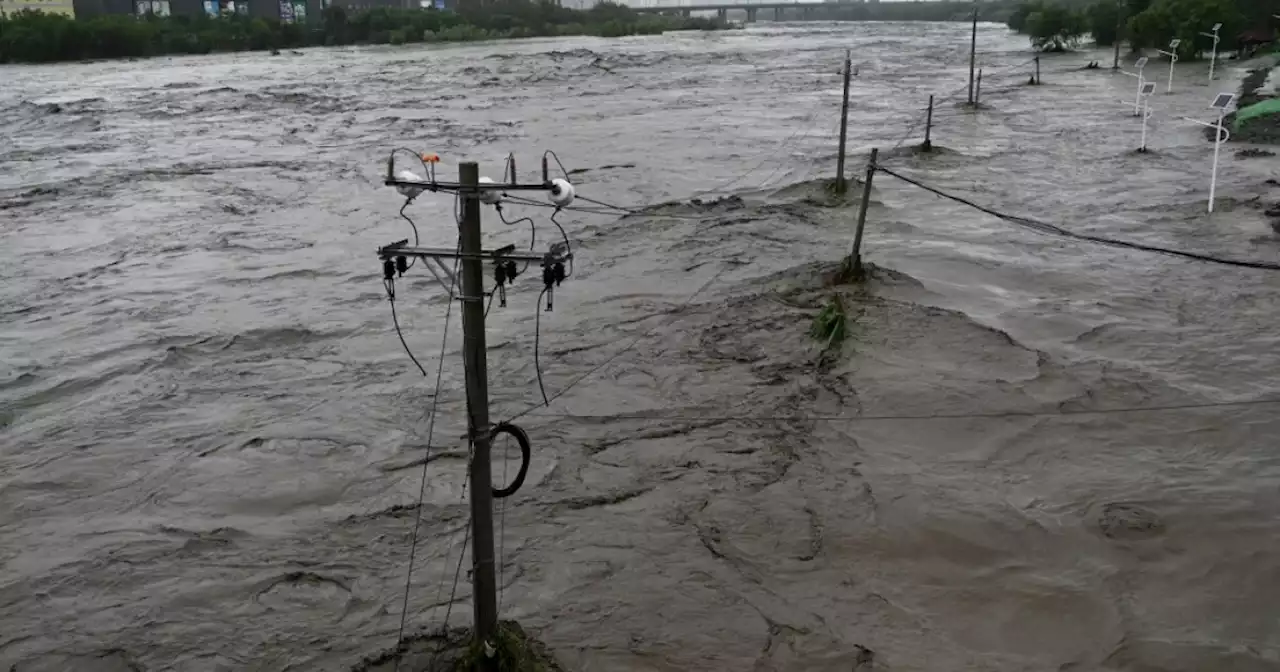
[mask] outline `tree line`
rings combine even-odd
[[[588,10],[566,9],[546,0],[496,0],[484,3],[483,11],[466,3],[457,11],[384,7],[352,12],[337,6],[328,7],[311,23],[285,23],[275,20],[231,14],[218,17],[202,16],[104,15],[78,19],[28,10],[0,17],[0,63],[68,61],[295,48],[320,45],[385,44],[575,35],[615,37],[681,30],[710,30],[722,27],[719,22],[708,19],[640,14],[622,5],[605,3]]]
[[[1027,35],[1035,48],[1046,51],[1059,51],[1074,47],[1087,35],[1101,46],[1112,46],[1118,41],[1125,41],[1135,50],[1152,48],[1167,49],[1173,38],[1182,40],[1177,49],[1180,59],[1196,59],[1208,52],[1213,46],[1213,39],[1202,35],[1221,22],[1219,50],[1233,50],[1248,42],[1256,41],[1257,34],[1272,36],[1278,22],[1272,15],[1280,12],[1275,0],[1096,0],[1091,3],[1074,0],[1031,0],[1016,7],[1007,22],[1010,28]]]

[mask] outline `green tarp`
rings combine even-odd
[[[1275,115],[1280,115],[1280,98],[1262,101],[1237,111],[1234,124],[1234,128],[1238,130],[1243,123],[1247,123],[1251,119],[1264,116]]]

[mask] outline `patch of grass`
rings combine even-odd
[[[842,301],[838,294],[833,294],[815,318],[809,331],[810,336],[824,343],[824,349],[839,348],[848,335],[848,318]]]

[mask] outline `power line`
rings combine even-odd
[[[686,415],[657,412],[644,412],[609,414],[529,413],[530,417],[592,421],[603,420],[665,420],[688,421],[708,420],[728,422],[801,421],[873,422],[1027,418],[1039,418],[1164,412],[1271,405],[1280,404],[1280,398],[1263,399],[1225,402],[1211,402],[1138,407],[1122,407],[1098,409],[1065,409],[1053,411],[1001,411],[954,413],[867,415],[717,415],[700,414]]]
[[[1217,256],[1073,232],[1058,226],[1030,218],[1006,214],[928,185],[877,164],[875,169],[939,196],[962,204],[997,218],[1042,234],[1052,235],[1114,247],[1156,253],[1223,265],[1264,270],[1280,270],[1280,263],[1226,258]]]
[[[420,526],[430,459],[430,447],[437,415],[441,383],[447,343],[448,330],[452,309],[456,280],[458,272],[458,263],[456,257],[448,294],[448,301],[442,334],[435,386],[427,432],[426,445],[427,454],[422,465],[418,500],[413,519],[413,526],[411,536],[411,546],[406,574],[405,586],[397,640],[397,647],[403,642],[403,635],[408,612],[408,604]],[[421,370],[422,368],[405,344],[406,351]],[[458,251],[461,252],[461,239],[459,235]],[[401,331],[396,321],[397,334]],[[397,656],[396,666],[398,670],[399,660]],[[392,301],[394,320],[394,297]],[[400,342],[404,343],[403,335]]]

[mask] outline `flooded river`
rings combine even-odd
[[[1280,377],[1276,321],[1280,275],[1048,238],[877,174],[864,245],[874,276],[847,300],[851,334],[840,355],[824,354],[805,331],[826,295],[820,276],[850,245],[857,208],[827,203],[818,180],[833,175],[844,49],[858,66],[850,108],[851,175],[877,146],[887,167],[994,208],[1090,233],[1236,258],[1280,260],[1260,206],[1280,200],[1280,164],[1224,151],[1216,214],[1204,214],[1211,147],[1187,116],[1207,119],[1213,92],[1235,90],[1242,72],[1230,66],[1211,87],[1200,64],[1180,65],[1169,95],[1158,62],[1149,155],[1139,154],[1131,77],[1081,67],[1106,53],[1045,57],[1042,87],[1030,87],[1027,40],[993,24],[979,29],[984,110],[964,110],[968,25],[811,23],[611,41],[581,38],[431,47],[326,49],[0,69],[0,612],[0,668],[22,671],[345,670],[396,642],[433,382],[411,365],[394,333],[374,248],[410,236],[396,192],[379,184],[392,147],[440,153],[442,177],[468,158],[497,180],[509,151],[530,180],[545,149],[558,152],[584,196],[627,207],[675,201],[627,218],[580,211],[560,217],[575,245],[577,269],[536,324],[545,387],[557,400],[520,418],[535,452],[526,486],[500,510],[502,612],[540,636],[574,670],[1029,670],[1280,670],[1280,415]],[[407,621],[410,631],[442,624],[467,526],[460,323],[453,312]],[[507,419],[540,401],[534,359],[538,280],[524,277],[489,318],[493,418]],[[407,342],[434,377],[447,302],[442,289],[418,268],[399,282],[397,306]],[[428,194],[409,207],[426,245],[453,246],[452,201]],[[545,209],[508,204],[506,216],[534,218],[540,250],[558,235]],[[485,227],[491,243],[528,245],[526,224],[506,227],[487,209]],[[928,95],[938,96],[933,155],[916,155]],[[450,623],[471,618],[465,566]]]

